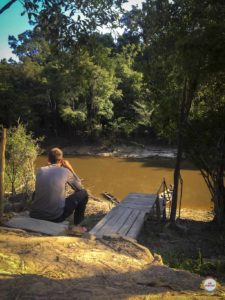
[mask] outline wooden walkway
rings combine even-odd
[[[157,205],[157,209],[160,209],[157,203],[157,194],[130,193],[122,200],[122,201],[107,214],[104,218],[99,221],[96,225],[89,233],[96,236],[98,238],[102,238],[103,236],[107,236],[115,234],[121,236],[136,239],[143,225],[145,219],[145,215],[151,212]]]

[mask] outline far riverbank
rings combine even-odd
[[[88,155],[93,156],[110,157],[133,158],[146,158],[151,157],[172,158],[176,158],[176,149],[173,147],[164,146],[146,145],[138,144],[134,143],[134,145],[115,145],[111,146],[99,145],[79,145],[71,145],[68,146],[57,144],[52,145],[44,150],[46,153],[50,147],[61,147],[65,155]]]

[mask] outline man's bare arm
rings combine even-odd
[[[82,182],[81,184],[81,179],[79,177],[75,172],[72,166],[69,162],[68,160],[62,160],[61,162],[61,166],[65,168],[69,169],[74,176],[77,182],[76,187],[79,189],[83,189]]]

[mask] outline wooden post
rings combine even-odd
[[[5,164],[5,157],[6,139],[6,130],[4,127],[2,130],[1,144],[0,149],[0,221],[1,223],[3,217],[3,213],[4,195],[4,182]]]

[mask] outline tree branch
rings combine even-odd
[[[10,1],[4,6],[0,9],[0,14],[1,14],[6,10],[11,7],[12,4],[18,0],[12,0]]]

